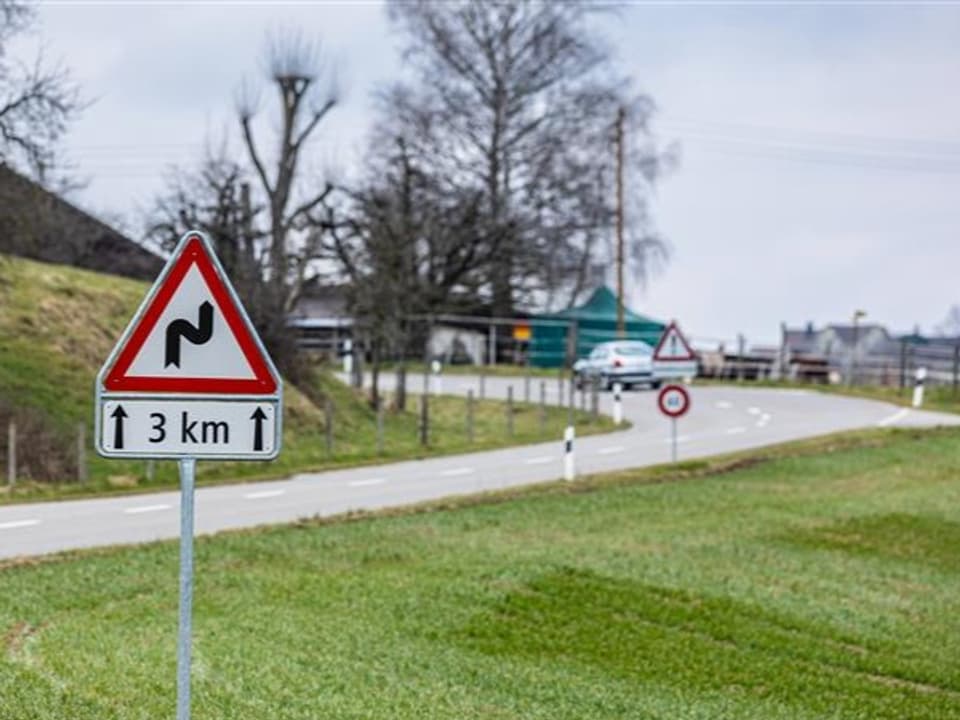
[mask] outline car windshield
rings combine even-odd
[[[628,345],[619,345],[614,348],[615,353],[622,356],[642,356],[651,354],[652,351],[650,347],[644,344],[632,344]]]

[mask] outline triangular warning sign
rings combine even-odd
[[[228,395],[272,395],[278,391],[278,375],[207,240],[202,234],[191,232],[182,239],[105,365],[101,374],[104,392],[171,393],[194,393]]]
[[[686,339],[680,331],[675,321],[671,321],[663,333],[653,355],[653,361],[680,362],[686,362],[695,360],[696,356]]]

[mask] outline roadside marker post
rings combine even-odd
[[[442,369],[442,365],[440,361],[435,358],[431,363],[431,372],[434,380],[433,387],[433,394],[435,395],[442,394],[442,378],[441,373]]]
[[[564,479],[572,482],[575,478],[575,461],[574,450],[575,430],[572,424],[565,427],[564,438]]]
[[[923,405],[924,389],[924,385],[927,374],[927,367],[920,367],[916,370],[915,385],[913,395],[912,406],[915,408],[919,408]]]
[[[622,384],[618,382],[613,385],[614,402],[613,407],[613,419],[615,424],[618,425],[622,424],[623,420],[623,416],[622,399],[621,395],[622,391]]]
[[[677,448],[677,419],[687,413],[691,403],[688,391],[681,385],[666,385],[661,389],[657,400],[660,411],[671,420],[671,424],[672,462],[676,463],[678,455]]]
[[[205,235],[193,230],[184,235],[96,378],[95,447],[104,458],[146,458],[150,475],[154,459],[177,459],[180,477],[180,527],[179,626],[177,648],[177,720],[190,719],[193,568],[194,494],[197,459],[270,460],[279,454],[282,441],[282,381]]]

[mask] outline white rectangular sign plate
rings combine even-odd
[[[675,379],[692,378],[696,377],[697,371],[697,361],[665,361],[655,360],[653,363],[653,374],[656,379]]]
[[[279,402],[277,398],[228,400],[222,399],[172,398],[168,399],[133,397],[102,396],[98,407],[97,428],[97,444],[100,454],[109,457],[139,457],[143,458],[200,457],[215,459],[271,459],[277,456],[280,446],[278,414]]]

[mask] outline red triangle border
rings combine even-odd
[[[163,278],[162,283],[153,290],[147,309],[136,318],[136,324],[103,381],[106,392],[137,392],[271,395],[277,391],[277,382],[258,343],[252,334],[247,322],[211,258],[202,239],[196,235],[191,235]],[[126,374],[192,265],[196,265],[219,307],[253,372],[255,377],[242,379],[216,378],[138,376],[133,378]]]
[[[680,330],[676,322],[672,320],[664,331],[655,349],[652,359],[658,362],[687,362],[696,360],[696,355],[690,346],[686,338]],[[671,357],[667,358],[659,357],[660,352],[671,332],[676,332],[680,339],[687,353],[685,357]]]

